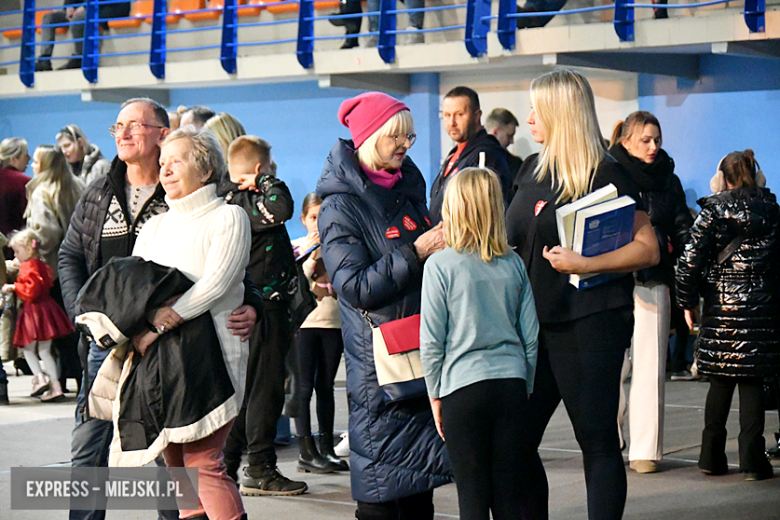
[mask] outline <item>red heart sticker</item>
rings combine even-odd
[[[424,219],[428,226],[432,226],[432,223],[429,217],[425,216]]]
[[[385,234],[388,239],[392,239],[399,238],[400,236],[400,232],[398,228],[396,227],[391,227],[387,229]]]
[[[403,224],[406,229],[410,231],[413,231],[417,229],[417,224],[408,216],[404,216],[403,220]]]
[[[547,203],[546,201],[541,200],[536,203],[534,212],[535,216],[538,216]]]

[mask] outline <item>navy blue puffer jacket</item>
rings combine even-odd
[[[317,186],[317,193],[323,200],[318,219],[323,259],[340,304],[345,351],[349,405],[349,428],[352,496],[355,500],[370,503],[385,502],[427,491],[451,481],[451,469],[444,445],[436,432],[428,401],[425,396],[401,402],[387,403],[377,381],[373,360],[372,332],[359,310],[366,309],[376,325],[419,313],[423,267],[411,244],[430,227],[426,207],[424,178],[408,156],[402,166],[403,178],[390,190],[371,183],[361,170],[351,141],[340,140],[331,151]]]

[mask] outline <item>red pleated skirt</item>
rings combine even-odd
[[[21,348],[35,341],[42,341],[59,338],[70,334],[74,329],[66,314],[48,294],[43,296],[34,302],[23,303],[18,316],[14,338],[14,345]]]

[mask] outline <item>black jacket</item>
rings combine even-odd
[[[639,187],[643,204],[653,227],[659,244],[660,262],[656,266],[637,272],[636,277],[639,282],[657,281],[672,287],[674,280],[674,269],[675,263],[681,252],[689,229],[693,223],[693,218],[687,205],[685,196],[680,180],[674,173],[674,160],[661,148],[653,164],[645,163],[629,154],[621,144],[617,142],[608,152],[625,167],[634,183]]]
[[[411,159],[406,157],[401,167],[402,179],[390,190],[370,182],[361,169],[351,141],[339,141],[331,151],[317,186],[317,193],[323,200],[318,220],[322,246],[322,257],[340,303],[347,372],[352,497],[356,500],[373,503],[389,501],[430,490],[451,481],[451,469],[444,444],[436,432],[428,401],[425,397],[389,404],[378,384],[374,364],[371,329],[359,311],[368,310],[373,323],[380,324],[420,312],[423,267],[414,250],[413,241],[431,227],[425,203],[425,181]]]
[[[165,192],[160,184],[151,198],[146,202],[137,219],[122,232],[113,232],[104,236],[104,228],[108,217],[115,226],[119,222],[131,222],[125,192],[127,164],[115,157],[108,175],[96,180],[85,189],[74,211],[67,233],[60,247],[58,267],[63,299],[67,313],[72,320],[76,317],[75,303],[77,295],[90,276],[114,256],[131,256],[137,235],[145,222],[154,215],[167,211],[167,205],[164,200]],[[120,204],[122,214],[116,214],[109,217],[107,212],[114,196]]]
[[[192,442],[207,437],[226,424],[237,415],[239,406],[234,397],[235,392],[230,379],[211,314],[207,311],[162,336],[148,348],[145,355],[131,354],[130,369],[121,384],[119,413],[116,422],[121,449],[112,445],[112,462],[124,466],[139,466],[151,461],[170,443]],[[132,350],[127,340],[147,327],[146,312],[160,307],[170,298],[187,291],[194,283],[176,269],[166,267],[134,257],[115,258],[91,276],[80,293],[76,304],[79,326],[103,348],[118,347],[129,354]],[[106,327],[108,321],[114,327]]]
[[[505,150],[505,153],[510,174],[511,179],[510,186],[516,181],[517,175],[522,167],[523,161],[520,157],[514,155],[507,150]],[[510,195],[511,193],[511,187],[510,189]]]
[[[557,272],[543,256],[544,247],[551,248],[560,244],[555,211],[569,201],[556,202],[560,192],[552,186],[552,177],[549,173],[541,182],[537,181],[534,172],[538,163],[538,153],[526,158],[514,186],[515,195],[507,209],[506,220],[508,243],[517,250],[525,264],[534,294],[538,317],[541,324],[568,322],[603,311],[626,307],[633,308],[633,296],[634,282],[632,276],[621,276],[611,281],[580,291],[569,283],[569,275]],[[636,210],[643,210],[638,188],[631,180],[624,167],[609,155],[605,155],[594,174],[592,181],[592,191],[612,183],[617,188],[619,196],[627,195],[637,200]]]
[[[257,175],[256,184],[259,191],[239,190],[238,185],[226,178],[219,186],[218,193],[228,203],[238,205],[244,209],[249,216],[252,234],[252,242],[249,262],[247,270],[255,283],[259,286],[264,299],[275,301],[288,301],[297,287],[294,283],[297,273],[292,245],[284,223],[293,217],[293,200],[289,190],[285,183],[276,177],[265,175]]]
[[[445,190],[449,181],[458,171],[468,167],[478,167],[480,153],[485,152],[485,166],[499,175],[506,203],[508,203],[512,181],[517,172],[510,172],[506,157],[506,152],[495,137],[489,134],[483,128],[469,140],[451,170],[448,176],[443,176],[452,155],[456,152],[457,147],[453,148],[443,162],[438,175],[432,185],[430,196],[430,218],[434,226],[441,221],[441,212]]]
[[[702,296],[704,303],[698,340],[698,370],[705,374],[754,377],[780,374],[780,210],[775,197],[767,188],[744,187],[722,192],[698,201],[702,208],[693,225],[677,265],[677,301],[682,309],[696,309]],[[743,237],[742,244],[720,265],[715,259],[736,237]]]

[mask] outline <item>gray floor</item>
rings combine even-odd
[[[738,431],[736,401],[730,418],[728,452],[732,473],[722,477],[705,477],[696,468],[703,416],[703,406],[708,384],[693,382],[668,382],[665,433],[665,461],[659,474],[640,475],[628,470],[629,495],[624,519],[678,519],[693,520],[780,519],[780,478],[761,482],[745,482],[737,472],[736,436]],[[0,408],[0,519],[34,520],[67,518],[66,511],[10,511],[10,467],[51,465],[68,462],[75,396],[71,393],[65,403],[41,404],[38,399],[29,398],[30,376],[14,376],[10,364],[6,364],[10,379],[11,406]],[[308,493],[299,497],[284,498],[266,497],[245,497],[244,502],[250,519],[296,520],[301,519],[354,519],[354,505],[350,495],[348,474],[304,475],[296,472],[297,448],[293,445],[279,449],[279,467],[286,476],[304,479],[309,485]],[[565,411],[560,407],[548,428],[542,448],[542,455],[550,483],[550,510],[552,519],[586,519],[587,515],[581,456]],[[435,491],[436,518],[458,518],[457,494],[453,484]],[[343,368],[338,377],[336,429],[346,429],[346,399],[343,386]],[[155,519],[154,512],[124,511],[108,511],[107,519]],[[768,441],[778,426],[777,412],[769,412],[767,416],[766,436]]]

